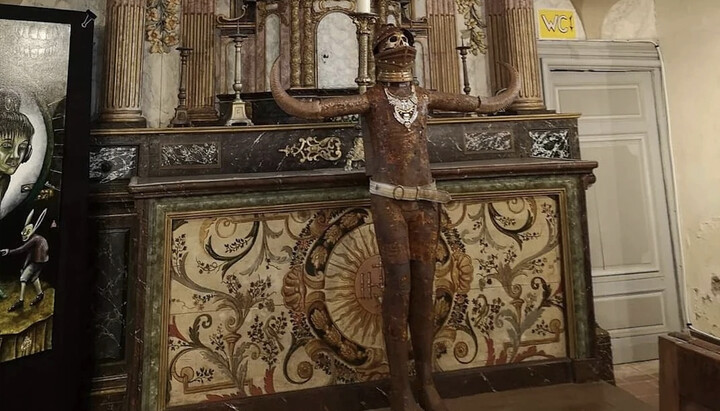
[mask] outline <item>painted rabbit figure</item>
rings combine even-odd
[[[0,250],[0,257],[22,254],[26,254],[25,261],[21,272],[20,281],[21,286],[19,299],[7,310],[10,312],[16,311],[24,308],[24,295],[27,284],[32,284],[37,292],[36,296],[30,303],[30,307],[38,304],[43,300],[44,295],[39,278],[44,266],[49,259],[49,248],[47,240],[36,232],[41,225],[47,212],[46,208],[40,215],[35,223],[31,223],[34,213],[32,209],[27,218],[21,234],[23,245],[14,249],[4,249]]]

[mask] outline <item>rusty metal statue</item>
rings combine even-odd
[[[390,404],[393,411],[419,411],[410,385],[408,363],[409,356],[408,323],[415,361],[420,406],[427,411],[448,411],[435,386],[432,375],[434,329],[433,324],[433,285],[440,220],[440,204],[451,200],[448,193],[438,190],[431,174],[427,145],[427,122],[429,109],[464,112],[493,113],[504,109],[517,98],[520,87],[517,70],[507,65],[511,75],[510,86],[500,95],[482,100],[476,97],[430,91],[414,85],[412,72],[416,55],[411,32],[392,25],[384,25],[377,30],[374,48],[378,83],[362,95],[311,101],[300,101],[288,95],[282,87],[276,60],[271,75],[272,93],[280,107],[290,115],[308,119],[318,119],[355,114],[363,115],[367,126],[365,136],[366,171],[370,178],[371,208],[385,276],[385,285],[382,304],[384,335],[391,376]]]

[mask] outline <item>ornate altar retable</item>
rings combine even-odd
[[[383,273],[374,236],[364,171],[357,169],[360,128],[352,122],[250,127],[97,131],[94,137],[93,170],[96,183],[95,210],[101,251],[96,264],[107,272],[129,267],[128,326],[122,351],[106,349],[118,357],[95,393],[106,402],[125,400],[137,410],[194,409],[277,409],[365,409],[385,406],[387,365],[381,331],[380,301]],[[593,311],[584,192],[593,181],[596,163],[580,160],[576,115],[549,115],[434,119],[429,126],[429,149],[438,185],[456,200],[443,208],[435,285],[435,364],[437,384],[444,398],[524,387],[612,378],[598,341]],[[118,389],[127,382],[127,393]]]

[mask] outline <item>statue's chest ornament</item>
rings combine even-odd
[[[408,129],[410,129],[412,124],[418,117],[418,98],[415,91],[415,87],[413,85],[410,97],[402,98],[392,95],[387,88],[384,88],[388,101],[394,108],[394,117],[399,123],[404,125]]]

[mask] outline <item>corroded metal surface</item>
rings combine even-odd
[[[364,133],[367,173],[373,181],[409,187],[424,186],[433,183],[427,145],[427,120],[430,109],[486,113],[499,111],[511,104],[520,92],[517,71],[509,65],[511,83],[506,92],[485,102],[476,97],[430,91],[413,85],[410,81],[415,55],[412,38],[407,32],[387,24],[378,30],[374,50],[379,82],[362,95],[307,102],[290,97],[282,88],[277,63],[273,67],[271,84],[273,95],[281,108],[293,116],[316,119],[362,113],[368,133]],[[408,323],[410,330],[420,393],[419,402],[426,411],[448,411],[435,387],[432,377],[433,304],[432,300],[439,221],[438,205],[432,202],[396,200],[373,195],[371,202],[376,234],[384,271],[385,285],[382,305],[383,327],[391,377],[390,403],[393,410],[418,410],[408,378]]]

